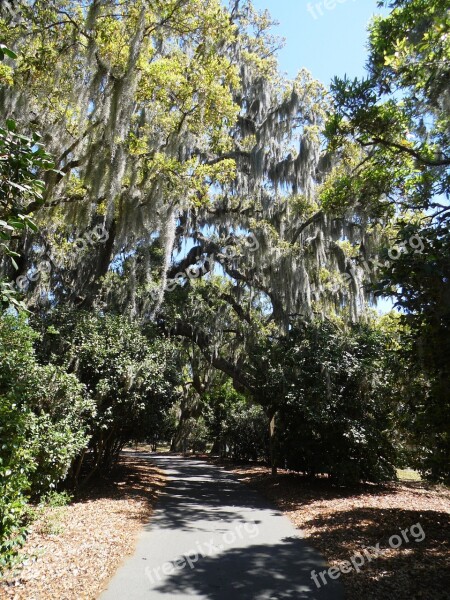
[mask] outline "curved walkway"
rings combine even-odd
[[[135,552],[116,573],[100,600],[317,600],[342,600],[341,590],[337,582],[331,580],[319,589],[311,579],[311,570],[322,571],[326,563],[299,537],[300,533],[285,516],[257,494],[221,468],[201,461],[171,456],[149,455],[154,463],[166,472],[168,480],[150,522],[141,533]]]

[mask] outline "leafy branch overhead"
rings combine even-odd
[[[14,241],[20,237],[24,231],[29,230],[36,232],[38,228],[32,217],[33,213],[43,205],[44,201],[45,182],[41,179],[46,173],[54,172],[54,164],[50,155],[46,153],[40,141],[41,137],[37,132],[30,137],[18,133],[16,122],[10,118],[6,121],[5,127],[0,127],[0,247],[10,259],[14,268],[18,269],[16,259],[20,257],[19,253],[13,249]],[[25,305],[17,300],[17,295],[11,284],[2,281],[1,288],[1,300],[2,306],[12,305],[21,310]],[[17,59],[17,55],[3,44],[0,44],[0,61],[4,60],[5,56],[11,59]]]
[[[23,536],[26,503],[58,485],[77,489],[109,473],[125,445],[137,441],[169,443],[174,451],[205,450],[234,458],[270,461],[274,475],[279,464],[312,476],[321,472],[339,484],[393,480],[398,466],[412,466],[433,481],[448,482],[450,355],[450,119],[450,20],[447,0],[388,0],[386,15],[375,18],[370,27],[367,78],[360,80],[334,79],[330,91],[302,67],[292,81],[280,73],[275,56],[280,45],[268,11],[259,11],[247,0],[137,0],[132,2],[109,0],[17,0],[17,12],[0,14],[0,98],[3,119],[0,130],[0,267],[2,308],[20,307],[16,288],[21,286],[29,317],[5,310],[0,317],[0,553],[9,561]],[[391,299],[400,310],[381,316],[374,310],[379,296]]]

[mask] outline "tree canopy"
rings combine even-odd
[[[367,76],[362,80],[334,79],[329,91],[303,68],[292,81],[280,75],[276,57],[280,44],[267,11],[257,11],[248,0],[141,0],[131,3],[112,0],[18,0],[15,12],[0,13],[0,99],[3,123],[0,128],[0,214],[2,303],[0,360],[5,370],[0,388],[1,410],[9,424],[3,434],[10,440],[0,452],[5,486],[3,539],[16,535],[24,500],[64,482],[75,487],[110,467],[129,441],[166,439],[175,450],[211,448],[239,459],[262,459],[312,475],[323,474],[340,483],[393,479],[397,465],[414,466],[432,480],[448,481],[450,263],[449,230],[449,104],[450,24],[447,0],[390,0],[389,15],[375,18],[370,27]],[[373,308],[379,295],[393,299],[399,311],[380,317]],[[28,320],[12,313],[11,301],[30,310]],[[53,452],[64,443],[67,451],[56,461]],[[33,476],[45,472],[40,484]]]

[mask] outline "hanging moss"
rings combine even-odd
[[[22,20],[7,40],[21,56],[13,86],[1,92],[5,115],[14,117],[26,129],[40,128],[44,141],[64,175],[48,179],[48,208],[41,212],[39,237],[24,242],[25,272],[37,266],[44,252],[66,256],[59,268],[55,264],[49,274],[30,285],[35,303],[47,295],[77,303],[107,302],[137,316],[154,318],[164,307],[166,280],[185,243],[195,243],[204,262],[213,249],[224,270],[234,281],[269,297],[278,326],[287,328],[291,314],[310,316],[315,312],[349,306],[355,319],[364,303],[363,268],[353,264],[338,242],[346,239],[370,252],[377,241],[365,235],[369,224],[362,213],[332,219],[321,210],[318,189],[337,159],[323,155],[321,133],[328,110],[326,90],[304,69],[293,82],[280,77],[273,54],[276,42],[270,35],[270,20],[256,13],[249,2],[238,3],[230,13],[216,0],[116,3],[111,0],[94,0],[87,5],[77,0],[66,2],[23,4]],[[108,240],[90,245],[81,251],[69,251],[75,240],[100,225],[108,232]],[[250,230],[258,242],[251,250],[242,241]],[[156,247],[162,252],[157,260],[149,259]],[[319,276],[324,268],[335,285]],[[352,271],[350,284],[339,276]],[[223,248],[231,246],[237,250],[232,257]]]

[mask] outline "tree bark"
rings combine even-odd
[[[276,425],[275,418],[276,412],[274,412],[269,414],[269,424],[270,446],[270,450],[271,472],[272,476],[277,476],[278,462],[277,452]]]

